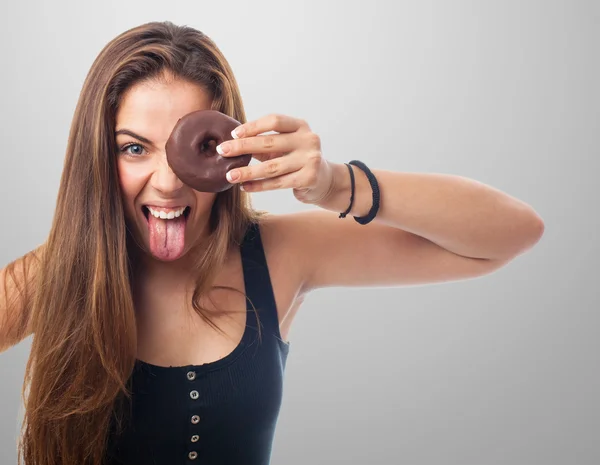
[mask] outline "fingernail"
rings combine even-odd
[[[230,170],[232,171],[227,172],[226,177],[229,182],[233,182],[239,179],[240,175],[239,171],[235,170]]]
[[[217,152],[221,155],[228,153],[230,149],[230,145],[226,143],[222,143],[216,147]]]
[[[243,128],[242,126],[238,126],[238,127],[233,130],[232,130],[231,134],[234,139],[237,139],[243,136]]]

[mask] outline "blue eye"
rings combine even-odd
[[[141,144],[133,143],[131,143],[121,148],[121,152],[133,156],[138,156],[143,154],[144,148]],[[132,148],[134,147],[136,148],[134,152],[128,152],[128,149]]]

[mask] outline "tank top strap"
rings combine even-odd
[[[258,223],[251,223],[248,228],[244,237],[241,247],[241,255],[246,294],[250,302],[247,302],[247,308],[250,312],[254,313],[253,305],[257,312],[262,329],[268,329],[273,335],[279,335],[279,322],[274,294],[263,246],[259,227]],[[254,322],[254,318],[248,320]]]

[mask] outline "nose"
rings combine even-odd
[[[157,157],[157,165],[152,176],[151,181],[152,186],[157,190],[167,195],[179,190],[184,186],[183,182],[178,178],[169,165],[165,153],[164,155]]]

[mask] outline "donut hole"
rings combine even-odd
[[[216,139],[208,138],[201,142],[199,147],[201,152],[204,153],[216,153],[216,148],[218,144],[218,142]]]

